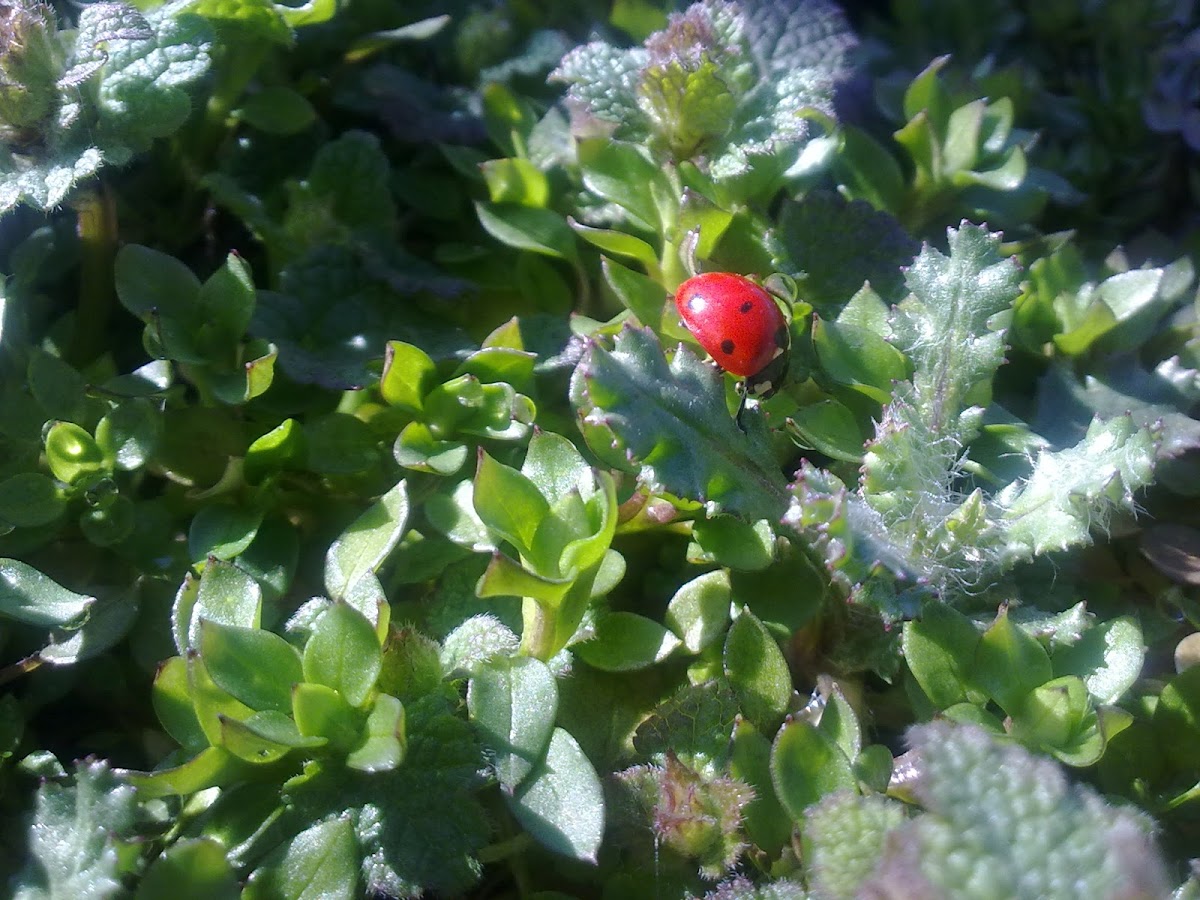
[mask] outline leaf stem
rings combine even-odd
[[[101,354],[106,344],[107,328],[113,304],[114,290],[114,261],[117,244],[117,226],[115,204],[106,183],[102,181],[96,187],[79,193],[73,204],[77,214],[77,229],[82,251],[79,294],[73,330],[67,356],[71,364],[81,368]]]

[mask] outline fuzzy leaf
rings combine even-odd
[[[848,791],[828,796],[807,811],[804,822],[805,858],[811,868],[814,888],[822,897],[858,897],[857,887],[873,870],[883,856],[889,834],[906,820],[903,805],[888,798],[874,795],[860,796]]]
[[[990,393],[990,380],[1004,360],[1004,332],[992,318],[1009,309],[1019,292],[1020,270],[1014,261],[999,257],[1000,236],[966,223],[948,231],[949,258],[926,244],[905,275],[912,294],[898,306],[891,324],[893,340],[911,359],[915,367],[913,382],[916,402],[934,434],[964,439],[972,436],[959,426],[959,417],[969,405],[988,398],[978,394],[981,389]]]
[[[116,836],[124,835],[132,828],[135,809],[134,788],[121,783],[103,762],[82,762],[77,765],[74,782],[70,786],[49,781],[39,788],[29,831],[29,858],[16,883],[15,899],[20,900],[51,900],[58,897],[101,897],[115,894],[119,890]]]
[[[1150,429],[1136,427],[1130,415],[1107,420],[1094,419],[1083,440],[1075,446],[1058,452],[1042,451],[1036,458],[1032,472],[1023,482],[1015,483],[997,498],[1006,528],[1005,560],[1014,561],[1053,550],[1089,543],[1092,527],[1103,528],[1112,512],[1135,509],[1135,492],[1151,482],[1157,441]]]
[[[1162,861],[1151,839],[1149,822],[1126,809],[1109,806],[1089,787],[1070,784],[1057,766],[1012,744],[1000,744],[980,729],[941,722],[913,728],[908,737],[920,760],[921,772],[914,789],[928,813],[900,826],[889,841],[884,859],[872,878],[859,889],[869,894],[900,877],[918,896],[960,895],[972,885],[986,883],[994,896],[1083,898],[1156,897],[1168,894]]]
[[[830,191],[812,191],[800,201],[786,202],[781,211],[777,239],[790,264],[788,271],[803,271],[803,297],[824,311],[830,307],[836,311],[868,282],[881,298],[893,304],[904,297],[904,285],[901,267],[911,264],[920,248],[893,217],[872,207],[863,200],[848,201]]]
[[[593,446],[617,443],[641,469],[641,479],[655,490],[665,490],[753,520],[764,518],[777,521],[786,505],[785,480],[767,449],[761,419],[750,414],[742,418],[750,433],[741,432],[726,408],[721,377],[682,346],[669,365],[649,329],[625,328],[619,333],[612,352],[592,343],[572,378],[572,399],[582,420],[586,440]]]

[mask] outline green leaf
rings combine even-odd
[[[1153,716],[1153,727],[1161,745],[1174,765],[1184,771],[1195,771],[1200,765],[1200,667],[1192,667],[1175,676],[1162,689]]]
[[[211,558],[206,565],[199,581],[193,608],[188,616],[181,618],[180,624],[184,629],[187,637],[185,645],[181,650],[188,648],[198,649],[200,641],[200,622],[206,620],[226,625],[255,629],[259,627],[262,607],[262,592],[257,582],[232,563]]]
[[[723,662],[725,673],[736,694],[745,717],[763,731],[769,732],[779,724],[791,701],[793,690],[790,671],[778,644],[759,619],[744,607],[730,628],[725,642]]]
[[[343,598],[365,574],[375,572],[402,537],[408,518],[409,507],[406,480],[401,480],[370,507],[336,539],[327,552],[325,564],[325,586],[333,599]]]
[[[438,475],[451,475],[459,471],[466,462],[470,451],[467,445],[461,441],[437,439],[429,426],[422,422],[414,421],[405,426],[397,438],[393,447],[393,456],[400,465],[413,470],[427,472]]]
[[[1075,676],[1064,676],[1049,680],[1038,686],[1026,696],[1020,709],[1015,711],[1012,717],[1012,734],[1023,742],[1049,748],[1067,747],[1081,731],[1085,717],[1091,710],[1087,689],[1082,680]]]
[[[61,586],[41,572],[15,559],[0,559],[0,617],[5,617],[31,625],[45,627],[70,627],[79,625],[96,598],[75,593]]]
[[[839,687],[835,685],[826,700],[818,725],[819,729],[834,740],[846,757],[852,763],[856,762],[862,746],[862,729],[857,716]]]
[[[934,58],[910,83],[905,92],[903,100],[903,114],[909,121],[924,111],[939,133],[944,133],[947,120],[951,112],[950,99],[938,75],[951,58],[947,55]]]
[[[480,221],[486,231],[503,244],[519,250],[529,251],[563,259],[573,263],[577,263],[577,249],[574,234],[564,218],[551,210],[534,208],[513,204],[476,203],[475,207]]]
[[[198,721],[209,743],[215,746],[224,747],[226,732],[226,723],[246,720],[255,713],[252,709],[222,690],[213,682],[201,657],[195,652],[189,652],[187,657],[188,677],[188,689]],[[252,756],[249,761],[255,761]]]
[[[1097,704],[1114,704],[1133,686],[1141,673],[1147,650],[1140,625],[1132,616],[1122,616],[1099,624],[1088,630],[1079,642],[1054,654],[1052,658],[1054,672],[1059,675],[1072,674],[1083,678],[1089,693]]]
[[[850,761],[831,737],[803,719],[796,719],[784,725],[777,734],[771,752],[771,776],[779,800],[795,822],[802,823],[806,810],[826,796],[840,790],[857,791],[857,782]]]
[[[173,796],[186,796],[212,787],[227,786],[243,781],[247,774],[247,765],[222,747],[211,746],[202,750],[190,760],[176,767],[157,770],[149,773],[125,772],[125,778],[137,788],[139,798],[145,800]]]
[[[231,560],[246,550],[253,541],[263,518],[263,510],[242,505],[212,503],[201,508],[193,518],[188,533],[188,548],[193,564],[198,565],[210,556],[223,560]]]
[[[18,528],[34,528],[50,524],[62,516],[67,508],[67,501],[51,478],[36,472],[23,472],[0,481],[0,522]]]
[[[244,473],[248,482],[254,485],[267,476],[281,471],[287,468],[299,467],[305,457],[304,433],[296,419],[287,418],[270,431],[255,439],[246,450],[244,466]]]
[[[273,709],[287,712],[291,710],[293,686],[304,680],[300,655],[295,648],[280,636],[264,630],[224,625],[209,621],[200,621],[200,652],[209,674],[218,686],[251,708],[257,710]]]
[[[474,483],[473,500],[478,516],[488,528],[510,543],[523,555],[530,555],[538,528],[549,514],[549,504],[532,480],[517,470],[498,462],[485,451],[481,451]]]
[[[236,346],[242,339],[249,324],[255,305],[255,290],[249,265],[234,253],[230,253],[222,266],[202,284],[197,298],[198,306],[193,314],[202,318],[208,338],[207,344],[213,349]]]
[[[509,807],[518,821],[544,847],[569,858],[591,862],[595,862],[604,831],[605,807],[601,783],[594,769],[574,738],[562,728],[555,728],[544,758],[511,796],[505,795]]]
[[[923,606],[920,620],[904,623],[902,648],[905,660],[912,675],[935,708],[943,710],[968,699],[968,691],[975,689],[971,677],[981,635],[969,619],[942,603],[930,602]]]
[[[722,569],[696,577],[679,588],[670,601],[663,620],[680,638],[685,648],[692,653],[698,653],[713,643],[724,633],[729,622],[731,597],[729,573]]]
[[[435,385],[436,368],[432,359],[420,348],[402,341],[392,340],[387,343],[383,370],[380,382],[380,391],[384,400],[390,405],[412,414],[418,414],[422,411],[424,398]]]
[[[385,693],[379,695],[367,719],[363,742],[347,756],[346,764],[350,768],[369,773],[387,771],[395,768],[402,763],[407,739],[403,704],[397,698]]]
[[[73,783],[69,785],[53,782],[46,782],[37,790],[25,867],[17,877],[14,897],[23,900],[42,898],[104,896],[114,894],[120,889],[117,837],[131,833],[136,805],[133,787],[120,782],[102,761],[77,763]]]
[[[293,691],[293,714],[298,731],[304,736],[325,738],[333,749],[348,751],[356,745],[360,738],[360,717],[338,691],[321,684],[301,683]]]
[[[1050,658],[1040,643],[1012,622],[1004,609],[983,635],[976,648],[972,679],[975,684],[1011,715],[1018,714],[1027,695],[1053,677]]]
[[[201,291],[201,283],[187,266],[173,257],[147,247],[135,244],[126,244],[118,251],[115,261],[116,290],[119,300],[131,313],[147,322],[151,316],[185,316]]]
[[[235,872],[226,859],[225,850],[217,841],[207,838],[183,839],[168,848],[147,870],[134,896],[135,900],[236,900],[240,894]]]
[[[754,797],[743,810],[744,824],[747,835],[755,846],[770,854],[778,852],[788,841],[792,833],[792,820],[776,794],[771,775],[771,742],[747,721],[740,721],[734,728],[730,761],[730,773],[754,789]]]
[[[527,159],[517,157],[489,160],[480,165],[480,169],[487,185],[491,202],[499,204],[509,203],[534,208],[544,208],[548,206],[550,197],[549,183],[544,173]]]
[[[309,826],[283,845],[253,872],[242,894],[243,900],[350,900],[361,895],[359,880],[360,852],[353,826],[347,814]]]
[[[160,663],[152,688],[152,703],[156,715],[166,732],[188,751],[198,753],[210,744],[201,726],[191,699],[187,661],[181,656],[174,656]]]
[[[576,654],[588,664],[604,671],[632,671],[646,668],[668,658],[680,644],[679,639],[656,621],[633,613],[621,611],[602,614],[595,620],[593,637],[571,646]]]
[[[832,399],[826,399],[797,410],[787,420],[788,428],[798,436],[800,445],[814,449],[835,460],[857,464],[861,461],[866,438],[852,412],[844,404]]]
[[[548,578],[526,569],[506,555],[496,552],[484,574],[479,579],[476,592],[480,598],[511,596],[530,597],[545,605],[557,607],[575,582],[574,577],[560,578]]]
[[[583,182],[586,188],[596,195],[621,207],[632,215],[635,225],[654,232],[659,224],[659,217],[649,185],[665,181],[662,169],[650,159],[645,148],[633,143],[600,139],[578,143]]]
[[[327,686],[337,691],[354,707],[362,707],[374,686],[382,665],[381,649],[374,627],[362,614],[345,603],[339,602],[327,609],[317,621],[305,647],[303,655],[304,680]]]
[[[46,460],[55,477],[68,484],[105,470],[105,455],[90,433],[74,423],[60,421],[53,424],[47,432],[45,439]]]
[[[281,85],[272,85],[255,92],[237,111],[238,116],[254,128],[269,134],[288,135],[295,134],[308,128],[316,119],[316,112],[307,98],[292,88]]]
[[[568,223],[575,233],[600,250],[606,253],[629,258],[641,263],[648,271],[655,271],[658,266],[657,253],[651,245],[639,238],[616,230],[596,228],[581,224],[573,219],[568,219]]]
[[[682,347],[669,365],[650,330],[626,327],[618,334],[613,352],[594,343],[588,347],[572,378],[571,394],[588,444],[605,456],[614,444],[628,452],[641,469],[641,479],[652,489],[698,500],[747,518],[777,520],[786,507],[785,480],[769,453],[759,417],[742,418],[750,434],[741,432],[727,409],[722,377]]]
[[[98,423],[95,430],[95,440],[112,466],[122,471],[132,471],[143,467],[153,456],[162,438],[162,421],[156,408],[147,400],[134,398],[122,401],[112,408]]]
[[[523,783],[547,752],[557,713],[558,693],[554,678],[543,662],[529,657],[497,658],[476,668],[468,686],[467,703],[471,719],[492,756],[498,779],[506,792],[510,793]]]
[[[718,515],[698,520],[694,523],[692,536],[699,554],[693,554],[693,548],[689,548],[689,561],[713,562],[731,569],[745,571],[758,571],[766,568],[774,561],[776,536],[769,522],[762,520],[752,523],[747,523],[729,515]]]
[[[667,323],[670,318],[669,311],[672,307],[667,293],[659,282],[606,257],[601,257],[602,270],[606,281],[619,301],[637,317],[638,321],[664,333],[670,333]],[[684,330],[677,325],[673,329],[678,337],[682,337]]]
[[[848,197],[853,200],[863,200],[876,209],[897,214],[903,209],[906,190],[906,182],[898,162],[888,151],[865,131],[849,125],[842,130],[842,147],[837,159],[837,174]]]

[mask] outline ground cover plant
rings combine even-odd
[[[1196,897],[1200,840],[1200,325],[1196,271],[1200,17],[1185,0],[907,0],[840,6],[831,0],[446,2],[209,0],[71,5],[0,3],[0,873],[4,896],[95,898],[535,897],[539,898]]]

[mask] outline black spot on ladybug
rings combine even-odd
[[[726,339],[721,342],[720,349],[725,355],[729,355],[733,354],[735,347],[734,341],[730,339]]]
[[[746,301],[741,304],[740,308],[740,312],[745,313],[750,312],[753,308],[753,302],[749,301]]]

